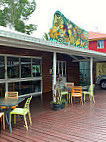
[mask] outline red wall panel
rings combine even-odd
[[[106,40],[104,40],[104,48],[102,49],[97,49],[97,41],[89,41],[89,50],[92,50],[100,52],[106,53]]]

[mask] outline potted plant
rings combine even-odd
[[[64,109],[66,104],[66,99],[62,99],[61,102],[62,102],[61,105],[61,109]]]
[[[55,111],[59,111],[61,108],[62,101],[58,98],[60,97],[57,97],[56,102],[52,101],[51,102],[50,104],[53,104],[53,108]]]

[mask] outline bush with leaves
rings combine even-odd
[[[3,26],[9,26],[13,28],[17,31],[19,31],[23,33],[31,34],[33,31],[37,29],[37,26],[33,24],[28,24],[30,25],[25,24],[26,21],[30,19],[29,18],[33,12],[34,12],[36,8],[36,4],[35,0],[31,0],[33,1],[31,3],[30,0],[14,0],[16,1],[12,0],[0,0],[0,25]]]

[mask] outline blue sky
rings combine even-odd
[[[106,0],[36,0],[36,2],[37,6],[35,11],[32,15],[29,21],[30,22],[35,24],[38,25],[38,30],[33,33],[32,36],[40,38],[43,36],[44,32],[49,32],[49,30],[52,26],[53,17],[54,13],[58,10],[66,17],[73,22],[82,28],[88,31],[95,31],[99,32],[106,33],[106,20],[105,16],[106,12]]]

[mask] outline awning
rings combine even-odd
[[[7,46],[8,48],[8,46],[12,48],[15,48],[30,49],[41,51],[53,52],[62,53],[70,55],[73,59],[73,61],[77,62],[82,61],[87,61],[91,58],[89,57],[93,57],[93,60],[96,61],[106,61],[106,53],[102,53],[94,51],[88,50],[89,49],[84,49],[77,47],[72,46],[63,44],[62,43],[58,43],[44,40],[29,36],[30,35],[25,35],[20,33],[16,33],[0,30],[0,45]]]

